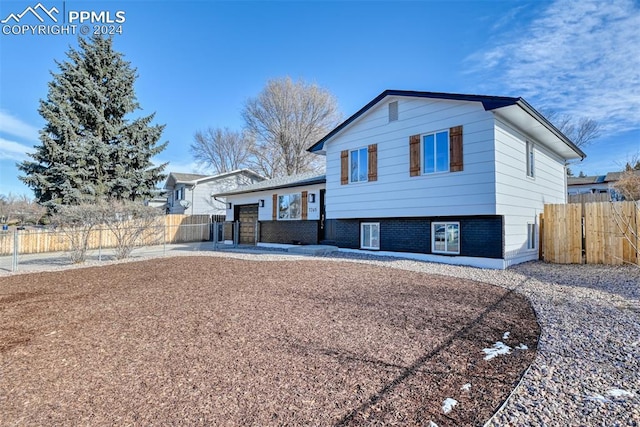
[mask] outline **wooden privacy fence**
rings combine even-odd
[[[596,203],[572,204],[559,205],[555,204],[545,205],[541,220],[541,228],[542,256],[545,261],[556,263],[575,263],[608,264],[614,265],[628,263],[640,265],[639,240],[640,232],[640,202],[600,202]]]
[[[210,215],[167,215],[159,217],[148,227],[144,230],[137,242],[136,246],[147,246],[210,240]],[[0,231],[0,255],[11,255],[17,246],[17,252],[21,254],[29,254],[51,252],[62,252],[70,250],[71,231],[65,231],[45,229],[29,229],[31,230],[5,231]],[[117,243],[116,236],[112,231],[104,226],[97,226],[90,233],[88,240],[89,249],[108,248],[116,247]],[[127,223],[123,223],[123,227],[127,227]]]

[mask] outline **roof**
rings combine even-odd
[[[604,175],[595,175],[593,176],[587,176],[579,177],[581,176],[575,177],[571,176],[567,178],[567,185],[571,186],[572,185],[580,185],[595,184],[602,183],[606,180]]]
[[[202,178],[209,176],[210,175],[184,173],[172,172],[168,175],[173,177],[177,184],[178,183],[189,182]]]
[[[167,188],[170,181],[173,180],[173,185],[178,184],[196,185],[197,184],[208,181],[221,179],[232,175],[239,174],[249,175],[258,180],[263,180],[266,178],[252,170],[244,168],[246,169],[239,169],[214,175],[192,174],[186,173],[170,172],[164,187]]]
[[[221,196],[221,197],[233,195],[285,188],[290,188],[316,184],[326,183],[326,174],[318,175],[316,171],[308,173],[286,176],[277,177],[260,182],[248,185],[242,187],[228,192],[212,194],[212,196]]]
[[[476,102],[481,102],[485,111],[501,111],[503,117],[522,126],[532,118],[541,125],[546,137],[561,141],[569,150],[560,150],[566,159],[573,158],[584,159],[587,155],[566,136],[522,98],[495,96],[431,92],[396,90],[385,90],[321,139],[310,147],[307,151],[322,153],[324,149],[324,143],[333,137],[385,98],[390,96],[411,97],[450,100]],[[530,126],[527,130],[539,132],[538,126]]]
[[[610,172],[606,174],[605,181],[608,182],[617,181],[621,179],[624,174],[628,172],[626,171],[622,171],[624,172]],[[640,176],[640,170],[631,171],[636,175]]]

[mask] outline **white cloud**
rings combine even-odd
[[[0,133],[8,134],[17,137],[32,141],[38,141],[38,129],[24,122],[5,111],[0,110]]]
[[[0,159],[5,159],[18,161],[22,161],[28,158],[26,153],[31,153],[35,151],[34,147],[27,146],[20,143],[0,138]]]
[[[501,34],[492,40],[502,40],[482,52],[478,52],[468,58],[473,65],[470,74],[477,74],[485,81],[489,82],[483,90],[504,91],[516,96],[523,96],[539,109],[550,108],[579,117],[587,117],[599,121],[605,130],[616,133],[640,128],[640,30],[640,4],[631,0],[622,0],[613,2],[556,0],[538,15],[530,24],[523,26],[516,21],[512,27],[518,28]]]

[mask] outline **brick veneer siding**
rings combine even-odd
[[[332,230],[331,235],[325,236],[325,241],[340,247],[356,249],[360,248],[360,223],[365,222],[380,222],[380,250],[385,251],[421,253],[431,254],[431,222],[459,222],[461,243],[460,256],[495,258],[499,259],[503,258],[503,216],[480,216],[478,217],[449,217],[427,218],[408,218],[350,219],[337,219],[327,220],[328,224],[327,230]]]
[[[319,222],[314,220],[301,220],[299,221],[260,221],[260,242],[267,243],[273,243],[292,244],[295,240],[304,244],[318,244],[318,234]]]

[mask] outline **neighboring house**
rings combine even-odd
[[[264,177],[248,169],[242,169],[215,175],[190,174],[171,172],[167,178],[164,188],[168,193],[166,213],[171,214],[185,214],[189,215],[198,214],[225,215],[225,206],[224,201],[217,200],[213,197],[214,193],[232,190],[239,187],[263,181]]]
[[[567,191],[569,195],[584,194],[600,194],[605,193],[609,194],[611,200],[621,200],[622,196],[616,191],[615,186],[625,172],[610,172],[605,175],[578,177],[567,177]],[[633,173],[640,175],[640,171],[634,171]]]
[[[567,161],[587,157],[582,151],[522,98],[390,90],[382,93],[312,146],[309,151],[326,157],[326,195],[320,208],[326,212],[318,242],[332,243],[341,248],[410,253],[421,259],[494,268],[504,268],[510,265],[538,258],[538,235],[539,217],[545,203],[565,203],[567,198],[565,165]],[[237,193],[226,198],[235,208],[245,202]],[[285,227],[297,227],[289,218],[276,218]],[[286,193],[288,188],[280,188],[276,194]],[[261,233],[261,243],[276,239],[265,240]]]
[[[243,187],[233,191],[216,194],[216,198],[225,198],[227,202],[226,221],[240,221],[239,243],[244,244],[268,243],[287,244],[299,243],[308,244],[317,244],[323,237],[322,211],[324,204],[325,184],[326,180],[325,176],[314,173],[296,175],[276,178]],[[224,239],[233,240],[229,229]]]

